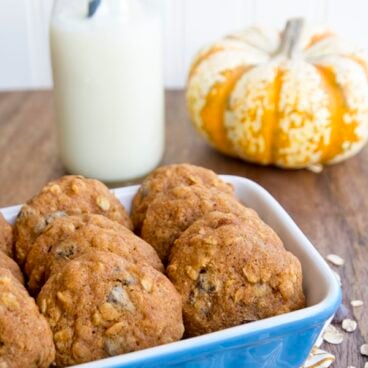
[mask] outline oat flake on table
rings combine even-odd
[[[360,307],[364,305],[362,304],[364,304],[362,300],[352,300],[351,302],[351,306],[354,307]]]
[[[368,344],[364,344],[362,345],[361,345],[360,349],[360,353],[365,356],[368,356]]]
[[[335,327],[331,325],[328,325],[325,330],[323,334],[323,340],[331,344],[337,345],[342,343],[344,338],[343,335],[344,334]]]
[[[331,366],[335,359],[335,356],[321,349],[314,347],[311,352],[307,360],[301,368],[326,368]]]
[[[357,322],[353,320],[349,319],[344,319],[342,322],[342,329],[346,331],[347,332],[354,332],[356,330],[357,326]]]
[[[326,258],[329,262],[336,266],[340,266],[344,265],[345,262],[344,259],[339,256],[335,254],[328,254]]]

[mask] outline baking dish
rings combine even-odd
[[[131,353],[76,366],[86,368],[150,367],[211,368],[234,367],[271,368],[297,368],[303,364],[326,322],[333,316],[341,301],[341,289],[335,277],[325,261],[282,207],[268,192],[256,183],[242,177],[223,175],[224,180],[234,185],[237,198],[246,205],[256,210],[264,221],[270,225],[279,235],[287,248],[298,257],[302,264],[304,279],[304,288],[307,299],[307,307],[297,311],[234,327],[213,333]],[[139,186],[131,186],[112,190],[129,211],[130,203]],[[9,222],[14,222],[20,206],[3,208],[1,211]]]

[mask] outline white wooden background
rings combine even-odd
[[[355,40],[363,47],[368,47],[368,0],[156,0],[161,8],[164,21],[165,43],[165,83],[168,88],[179,88],[185,85],[186,75],[191,59],[200,47],[231,31],[240,29],[253,23],[264,23],[281,27],[289,16],[302,15],[316,23],[328,23],[347,38]],[[0,90],[19,89],[50,88],[52,84],[49,61],[48,40],[48,24],[53,0],[0,0]]]

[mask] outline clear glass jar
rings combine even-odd
[[[164,146],[164,105],[162,31],[158,9],[152,7],[152,1],[134,0],[103,0],[99,1],[77,0],[57,0],[55,4],[50,29],[50,37],[57,130],[61,159],[69,172],[97,178],[109,182],[125,181],[145,175],[160,163]]]

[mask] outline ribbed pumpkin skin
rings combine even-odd
[[[291,59],[281,55],[276,55],[280,42],[280,34],[275,31],[266,31],[253,27],[242,33],[231,35],[200,52],[192,64],[187,87],[187,106],[193,123],[211,145],[223,153],[261,164],[272,164],[286,168],[301,168],[339,162],[357,153],[364,145],[368,138],[368,56],[355,51],[332,33],[324,30],[308,30],[304,33],[300,55]]]

